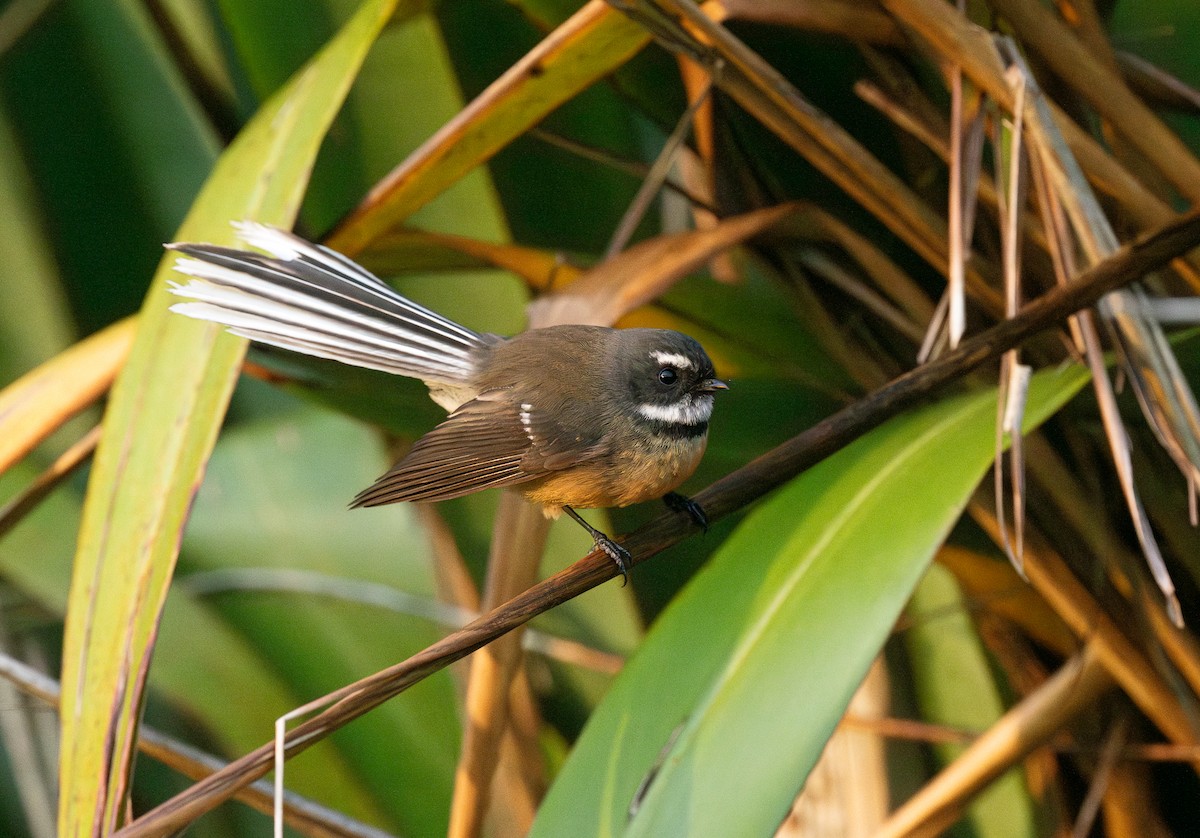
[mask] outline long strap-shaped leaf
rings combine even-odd
[[[773,834],[932,556],[965,505],[993,455],[994,390],[943,401],[916,413],[897,417],[805,472],[750,514],[663,615],[592,717],[539,812],[531,836],[716,836]],[[1039,424],[1077,392],[1087,379],[1078,368],[1039,374],[1031,387],[1026,428]]]
[[[113,390],[85,504],[66,619],[62,681],[59,835],[106,835],[118,826],[125,804],[146,676],[165,596],[175,566],[181,530],[226,409],[245,345],[219,328],[169,314],[165,280],[172,274],[168,259],[163,261],[147,295],[131,355]],[[317,150],[371,44],[393,11],[397,0],[369,0],[333,40],[268,102],[222,156],[180,230],[179,238],[220,242],[231,239],[230,219],[252,218],[286,226],[295,219]]]
[[[615,71],[650,42],[650,33],[601,0],[590,0],[497,79],[383,179],[325,242],[340,251],[353,256],[499,151],[589,85]]]

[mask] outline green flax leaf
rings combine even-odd
[[[996,394],[989,391],[951,399],[893,420],[801,475],[750,514],[661,618],[592,719],[544,803],[533,836],[772,836],[934,553],[954,523],[993,456]],[[1086,375],[1076,369],[1037,376],[1030,394],[1027,428],[1044,420],[1083,385]],[[635,814],[630,816],[631,803],[648,777]]]
[[[84,509],[69,600],[64,643],[59,835],[102,835],[114,830],[123,816],[145,682],[163,603],[174,569],[182,527],[221,422],[244,349],[244,342],[226,335],[220,328],[168,314],[172,258],[163,259],[144,303],[132,354],[114,387]],[[225,242],[231,238],[230,219],[251,218],[287,226],[295,217],[320,143],[371,45],[394,8],[394,0],[368,1],[329,44],[263,107],[221,158],[178,233],[179,238]]]

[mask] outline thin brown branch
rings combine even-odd
[[[872,732],[888,739],[929,744],[944,744],[967,745],[976,741],[985,731],[969,730],[912,719],[893,717],[873,718],[847,713],[840,723],[845,726]],[[1186,745],[1154,742],[1150,743],[1126,742],[1117,751],[1118,759],[1128,761],[1175,763],[1195,763],[1200,760],[1200,745]],[[1099,752],[1095,746],[1080,744],[1061,734],[1055,740],[1048,743],[1048,747],[1061,754],[1085,754],[1094,756]]]
[[[92,455],[99,441],[102,431],[102,425],[95,425],[66,450],[23,490],[0,508],[0,538],[7,533],[31,511],[64,480],[68,477]]]
[[[1200,91],[1154,64],[1141,57],[1125,51],[1116,51],[1116,58],[1124,77],[1134,90],[1144,98],[1150,99],[1164,107],[1194,115],[1200,112]]]
[[[839,724],[844,726],[873,732],[880,736],[890,739],[931,744],[950,744],[961,745],[970,744],[978,738],[979,733],[945,725],[931,723],[919,720],[893,717],[871,718],[847,713]]]
[[[284,798],[284,817],[287,825],[302,835],[318,838],[386,838],[389,834],[289,791]],[[199,779],[220,770],[226,763],[212,755],[197,749],[144,724],[140,729],[139,751],[188,778]],[[56,710],[59,706],[60,684],[44,673],[13,657],[0,654],[0,676],[25,695]],[[235,796],[237,800],[265,814],[271,814],[274,804],[273,789],[269,783],[257,782],[240,789]]]
[[[1112,726],[1106,737],[1098,756],[1096,768],[1092,775],[1088,791],[1078,813],[1072,833],[1073,838],[1087,838],[1092,832],[1092,827],[1098,814],[1128,737],[1130,720],[1128,714],[1122,714]]]
[[[800,91],[764,59],[705,13],[716,10],[706,6],[704,12],[691,0],[607,0],[647,28],[666,49],[688,56],[706,68],[719,88],[867,210],[938,271],[946,271],[948,252],[946,222],[916,195],[911,188],[841,126],[803,97]],[[971,260],[970,276],[975,297],[985,309],[998,313],[1003,309],[992,282],[984,278],[996,276],[995,266],[977,257]]]
[[[1200,213],[1191,213],[1128,245],[1080,276],[1070,286],[1058,288],[1025,307],[1021,314],[963,342],[958,348],[902,376],[716,482],[696,496],[713,521],[743,508],[893,415],[1079,309],[1094,304],[1103,294],[1134,281],[1200,244]],[[286,741],[287,754],[293,755],[418,682],[531,619],[614,577],[618,571],[605,553],[595,550],[574,564],[409,659],[360,681],[356,689],[330,708],[293,729]],[[149,812],[116,833],[123,838],[142,838],[166,834],[181,828],[271,769],[274,745],[267,743]],[[637,564],[668,548],[696,529],[687,514],[665,512],[623,540]]]
[[[630,176],[640,181],[647,177],[651,167],[641,162],[620,157],[609,151],[551,131],[542,125],[529,130],[525,136],[540,141],[582,159]],[[695,207],[715,212],[715,208],[708,199],[669,178],[662,183],[663,189],[672,193],[685,200]]]

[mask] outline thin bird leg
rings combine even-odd
[[[597,547],[603,551],[615,562],[623,576],[623,586],[628,583],[632,561],[632,557],[628,550],[615,542],[604,533],[589,524],[569,506],[561,507],[567,514],[588,531]]]

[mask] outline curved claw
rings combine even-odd
[[[592,536],[595,546],[603,551],[614,561],[623,576],[623,586],[628,585],[632,564],[632,556],[628,550],[615,542],[602,532],[589,524],[573,509],[569,506],[563,506],[562,509]]]
[[[626,586],[629,582],[632,557],[629,551],[606,536],[602,535],[594,539],[596,546],[602,550],[615,562],[623,577],[622,587]]]

